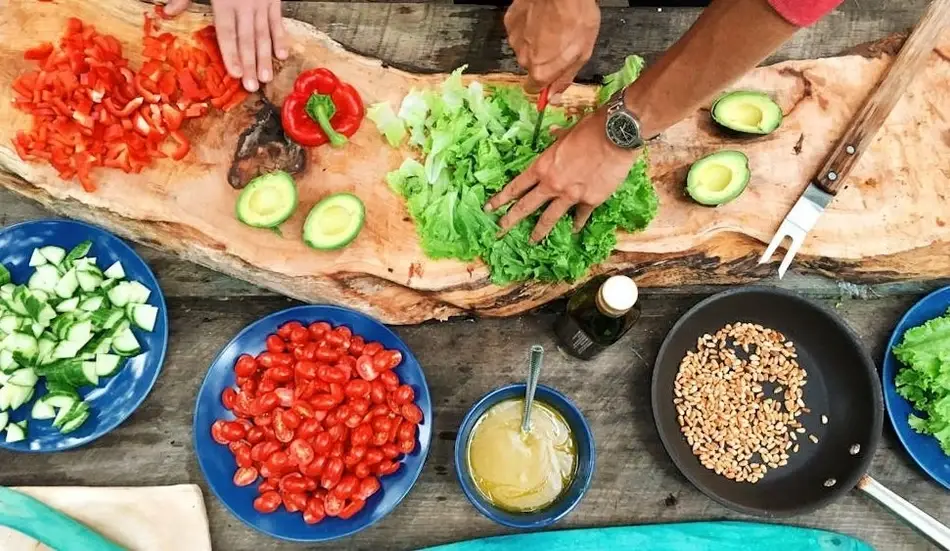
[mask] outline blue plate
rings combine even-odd
[[[156,278],[144,261],[130,246],[114,235],[98,227],[81,222],[69,220],[40,220],[21,223],[0,229],[0,262],[11,272],[13,283],[24,285],[34,270],[28,265],[33,249],[51,244],[69,250],[83,241],[90,240],[93,244],[88,256],[96,257],[98,266],[104,270],[117,261],[121,261],[127,279],[140,282],[152,291],[148,303],[159,309],[154,332],[134,331],[143,349],[143,353],[127,360],[117,375],[106,379],[97,387],[83,387],[79,393],[90,403],[91,416],[80,428],[65,436],[52,426],[52,420],[39,421],[29,420],[27,440],[15,443],[0,442],[0,447],[21,452],[54,452],[75,448],[88,443],[113,430],[134,412],[150,392],[160,372],[166,352],[168,336],[167,307]],[[42,381],[37,385],[35,398],[11,413],[11,422],[28,418],[33,402],[47,391]]]
[[[895,383],[895,376],[904,365],[893,355],[892,349],[900,343],[906,331],[945,314],[950,306],[950,287],[945,287],[926,296],[916,304],[905,314],[896,327],[888,343],[882,371],[884,396],[888,415],[901,443],[918,465],[932,478],[950,490],[950,457],[945,455],[934,437],[917,433],[909,425],[907,419],[914,410],[911,404],[897,393]]]
[[[273,537],[296,542],[321,542],[349,536],[374,524],[391,512],[409,492],[421,473],[430,445],[433,421],[429,390],[421,367],[406,345],[388,328],[372,318],[345,308],[323,305],[312,305],[290,308],[267,316],[253,323],[240,332],[215,358],[199,390],[194,417],[194,445],[200,467],[211,489],[232,513],[247,525]],[[290,513],[282,508],[271,514],[262,514],[253,509],[253,501],[257,496],[257,483],[244,487],[234,486],[232,478],[237,467],[234,459],[227,447],[216,443],[211,436],[210,427],[216,419],[234,419],[234,415],[221,404],[220,396],[224,389],[235,384],[234,364],[241,353],[256,355],[265,350],[265,338],[289,321],[299,321],[305,325],[323,320],[334,326],[345,325],[368,342],[378,340],[385,348],[399,350],[404,360],[395,370],[402,382],[411,385],[415,392],[415,403],[423,410],[424,418],[418,430],[418,445],[413,453],[401,459],[402,465],[396,473],[380,478],[382,489],[371,497],[361,511],[349,519],[329,518],[315,525],[306,525],[300,513]]]

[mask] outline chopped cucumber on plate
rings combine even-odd
[[[0,431],[6,431],[5,441],[10,443],[27,440],[28,421],[12,422],[9,414],[33,400],[36,385],[43,379],[47,391],[30,405],[29,418],[36,421],[49,421],[63,434],[78,430],[91,416],[89,403],[84,401],[77,390],[98,385],[121,370],[127,358],[140,354],[143,349],[133,329],[149,332],[154,331],[158,316],[158,308],[147,303],[152,291],[140,282],[126,279],[126,271],[120,262],[114,262],[103,270],[89,254],[93,242],[86,241],[69,250],[54,245],[34,249],[28,263],[34,271],[23,285],[13,282],[9,270],[0,263]]]

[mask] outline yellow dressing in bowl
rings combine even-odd
[[[575,474],[577,459],[576,443],[567,423],[559,413],[549,406],[536,400],[531,411],[531,431],[526,434],[521,432],[523,399],[511,399],[500,402],[488,409],[476,423],[472,430],[467,453],[470,472],[476,488],[494,506],[510,512],[523,513],[538,511],[552,504],[571,483]]]

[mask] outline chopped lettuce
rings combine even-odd
[[[910,414],[908,424],[917,432],[934,436],[938,441],[944,453],[950,457],[950,309],[946,314],[906,331],[900,344],[893,349],[894,356],[904,365],[896,376],[897,393],[912,403],[915,410],[925,415]]]
[[[598,90],[597,97],[597,104],[601,105],[608,101],[612,95],[626,86],[637,78],[642,70],[644,65],[644,61],[641,57],[634,55],[629,55],[625,60],[624,65],[620,70],[605,77],[603,86]]]
[[[529,166],[538,153],[555,142],[550,127],[571,127],[576,121],[561,108],[549,106],[544,113],[543,129],[535,149],[530,145],[538,111],[521,89],[513,86],[484,86],[476,80],[465,86],[462,80],[463,67],[457,70],[436,90],[411,90],[398,110],[399,128],[408,129],[409,145],[422,151],[422,160],[408,159],[387,177],[390,187],[404,199],[417,228],[423,250],[431,258],[453,258],[469,261],[480,258],[490,267],[493,283],[502,284],[531,279],[546,281],[571,281],[582,277],[591,265],[607,259],[616,244],[616,230],[635,231],[645,228],[657,212],[658,199],[647,174],[645,157],[638,161],[613,196],[596,210],[584,230],[574,234],[569,216],[560,219],[548,237],[535,246],[528,241],[539,214],[522,221],[502,238],[497,238],[499,213],[486,213],[483,208],[488,199]],[[643,61],[632,55],[621,71],[604,79],[611,86],[623,87],[637,77]],[[393,146],[403,141],[389,138],[396,125],[385,113],[389,104],[372,118]]]
[[[399,147],[406,135],[406,130],[403,121],[393,112],[392,108],[388,102],[381,102],[368,107],[366,114],[367,118],[374,122],[391,147]]]

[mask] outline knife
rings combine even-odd
[[[549,94],[549,88],[546,87],[541,90],[538,100],[537,105],[538,116],[536,121],[531,144],[532,149],[536,148],[542,126],[542,122],[544,117],[544,113],[548,102]]]
[[[789,237],[790,243],[778,271],[780,280],[784,275],[807,235],[826,208],[842,188],[845,179],[873,140],[876,134],[913,78],[923,67],[944,29],[950,26],[950,0],[934,0],[912,33],[906,40],[898,55],[878,85],[861,106],[823,164],[783,221],[760,259],[759,264],[767,263],[784,239]]]

